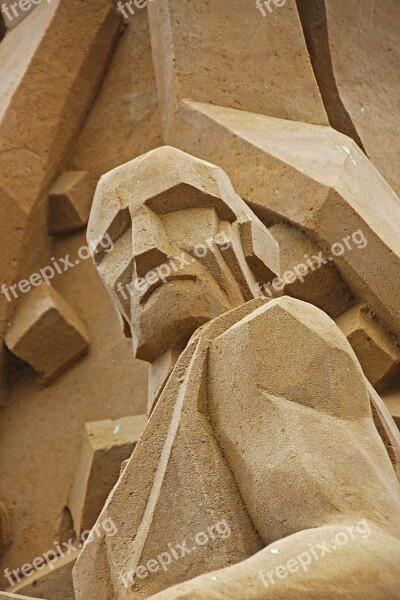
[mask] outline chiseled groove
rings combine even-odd
[[[296,0],[297,7],[303,31],[313,70],[328,117],[331,126],[338,131],[352,138],[365,153],[364,146],[342,100],[335,80],[332,59],[330,51],[327,15],[325,0]]]

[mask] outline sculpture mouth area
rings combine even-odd
[[[150,285],[145,291],[141,293],[140,300],[140,304],[143,305],[147,303],[150,298],[157,292],[166,286],[172,283],[190,281],[194,282],[198,280],[198,276],[185,274],[185,275],[179,274],[181,275],[171,275],[167,277],[162,280],[161,279]]]

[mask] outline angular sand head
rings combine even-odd
[[[263,266],[265,277],[272,278],[279,268],[278,245],[251,210],[235,193],[228,177],[220,168],[170,147],[161,147],[111,171],[102,177],[97,187],[89,223],[87,236],[98,270],[118,309],[131,332],[135,353],[138,358],[152,362],[169,348],[183,348],[194,331],[209,320],[257,295],[254,265]],[[105,239],[114,246],[111,252],[105,252]],[[249,235],[257,239],[257,243],[249,243]],[[246,223],[252,223],[250,228],[242,227]],[[246,231],[246,241],[244,250],[244,231]]]

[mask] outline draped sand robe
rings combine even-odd
[[[207,417],[206,378],[208,350],[210,341],[268,300],[256,299],[223,315],[202,327],[194,336],[178,361],[136,448],[99,518],[99,523],[108,517],[112,518],[118,530],[114,537],[95,538],[86,547],[80,559],[82,563],[96,564],[96,571],[91,579],[85,582],[87,593],[98,600],[120,600],[128,598],[145,598],[169,586],[214,569],[238,562],[256,553],[263,545],[255,530],[241,498],[234,479],[217,444]],[[143,579],[133,576],[133,585],[126,589],[117,574],[132,572],[138,567],[157,557],[161,552],[169,551],[168,544],[175,545],[187,540],[191,553],[177,560],[173,558],[167,572],[161,569],[156,573],[150,573]],[[232,535],[224,539],[217,538],[194,551],[193,537],[222,520],[226,519]]]
[[[113,537],[94,538],[85,548],[76,567],[92,575],[85,580],[76,578],[77,598],[93,596],[98,600],[125,600],[129,598],[146,598],[176,583],[186,581],[198,575],[236,563],[253,555],[264,546],[249,516],[233,476],[218,445],[208,418],[207,405],[208,351],[212,341],[269,300],[255,299],[213,320],[196,332],[179,359],[132,456],[108,500],[99,519],[100,524],[105,518],[112,518],[119,532]],[[395,467],[399,454],[398,436],[393,431],[389,416],[382,409],[380,398],[369,391],[375,420],[381,423],[380,433]],[[232,535],[223,539],[216,537],[194,551],[194,536],[225,518]],[[163,552],[169,552],[172,557],[167,570],[160,568],[155,572],[137,569],[158,557]],[[185,541],[190,552],[176,559],[170,548]],[[130,587],[125,587],[120,575],[124,577]]]

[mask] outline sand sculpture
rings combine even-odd
[[[400,476],[400,236],[399,112],[400,8],[399,0],[241,0],[197,2],[186,0],[6,0],[0,4],[0,274],[0,594],[54,600],[157,598],[338,598],[396,598],[398,542],[398,483]]]
[[[157,368],[166,352],[180,355],[155,404],[148,425],[99,519],[112,518],[118,531],[112,538],[100,538],[85,548],[74,569],[75,594],[78,599],[94,593],[98,599],[146,598],[181,581],[153,598],[266,598],[267,574],[305,549],[333,540],[362,520],[370,532],[368,539],[356,539],[329,561],[318,563],[311,573],[299,572],[284,581],[277,579],[271,597],[318,598],[333,586],[343,597],[350,587],[355,598],[396,597],[400,581],[399,537],[400,487],[388,453],[375,425],[368,382],[345,335],[325,313],[310,304],[285,296],[269,300],[258,298],[256,280],[263,262],[266,282],[279,272],[279,247],[266,228],[235,193],[226,175],[219,168],[167,146],[153,151],[105,175],[98,184],[88,229],[88,242],[111,234],[116,250],[110,257],[94,248],[96,266],[130,331],[135,355],[152,363],[153,375],[160,379]],[[187,555],[162,571],[155,558],[175,540],[190,540],[196,531],[206,531],[218,515],[229,523],[231,535]],[[380,577],[374,556],[385,549],[385,577]]]

